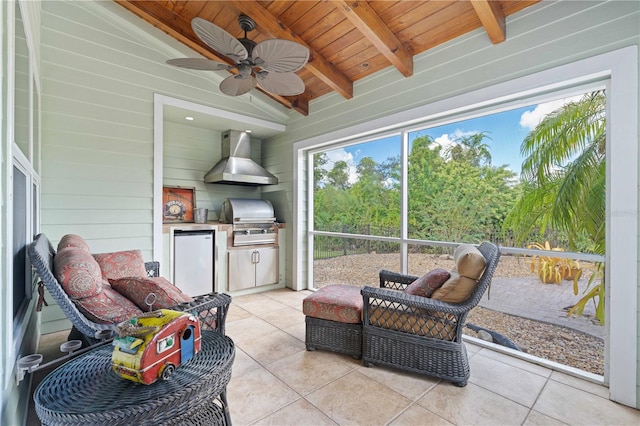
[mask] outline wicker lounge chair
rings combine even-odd
[[[27,251],[30,261],[38,275],[50,294],[60,307],[73,326],[69,339],[81,339],[85,345],[91,345],[99,340],[95,337],[103,330],[115,330],[116,324],[103,324],[92,321],[81,312],[65,292],[53,273],[54,258],[56,252],[45,234],[39,234],[32,243],[28,245]],[[231,301],[231,297],[225,294],[216,294],[218,295],[196,297],[194,302],[187,306],[179,305],[171,309],[186,311],[191,311],[199,315],[203,328],[216,330],[224,334],[224,326],[229,305]],[[149,276],[159,276],[159,262],[146,262],[145,267]]]
[[[469,363],[465,346],[462,341],[462,331],[468,312],[476,306],[489,286],[500,257],[499,247],[491,243],[484,242],[478,248],[486,260],[486,267],[470,297],[462,303],[454,304],[419,296],[410,295],[398,290],[403,290],[418,277],[384,271],[380,271],[380,288],[365,287],[361,290],[363,297],[363,337],[362,358],[365,366],[381,364],[450,381],[458,386],[465,386],[470,375]]]

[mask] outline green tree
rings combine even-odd
[[[566,232],[572,248],[586,235],[591,243],[589,249],[595,253],[604,254],[605,246],[605,145],[606,141],[605,96],[603,90],[584,95],[579,101],[569,103],[548,115],[523,141],[521,152],[525,158],[522,167],[523,192],[505,221],[505,227],[513,229],[522,244],[537,229],[542,235],[547,228]]]
[[[314,225],[316,229],[327,231],[341,231],[341,224],[350,223],[350,204],[351,206],[350,194],[345,190],[331,186],[327,186],[315,192],[314,197]]]
[[[388,228],[393,228],[395,235],[399,235],[400,208],[398,191],[397,186],[389,185],[386,179],[386,174],[394,174],[392,159],[382,164],[376,163],[371,157],[364,157],[358,162],[357,169],[358,179],[349,192],[352,194],[352,206],[354,225],[367,225],[371,228],[370,233],[387,232]]]
[[[490,153],[487,146],[483,144],[484,132],[464,142],[470,147],[463,157],[446,160],[441,148],[429,135],[412,140],[408,169],[409,210],[408,215],[409,236],[413,238],[433,240],[465,242],[478,242],[491,236],[499,227],[512,206],[516,193],[509,184],[515,175],[504,166],[496,167],[490,165]],[[314,229],[342,232],[369,233],[373,235],[400,235],[401,181],[401,170],[400,157],[396,155],[379,164],[369,157],[361,158],[356,167],[357,180],[352,184],[347,184],[347,163],[338,161],[326,176],[327,184],[316,190],[314,197]]]
[[[328,172],[327,177],[330,184],[336,188],[345,189],[349,186],[348,166],[347,162],[343,160],[335,161],[333,168]]]
[[[570,103],[548,115],[523,141],[521,151],[526,158],[522,166],[523,192],[505,222],[505,229],[512,229],[521,242],[537,230],[541,235],[548,228],[566,232],[571,248],[575,249],[579,241],[586,238],[589,242],[589,250],[598,254],[605,254],[606,194],[606,171],[605,167],[606,149],[606,98],[603,90],[584,95],[579,101]],[[593,275],[587,286],[587,291],[570,312],[580,314],[588,301],[597,298],[596,317],[604,323],[604,274],[600,263],[597,275]],[[574,284],[574,294],[578,290]],[[597,284],[589,289],[593,282]]]
[[[492,139],[487,136],[487,132],[479,132],[471,135],[461,137],[454,140],[454,144],[447,149],[445,153],[447,155],[454,161],[469,163],[476,168],[482,165],[491,165],[491,157],[490,148],[484,141],[484,139]]]
[[[504,166],[496,167],[481,165],[482,159],[490,158],[490,153],[479,149],[475,152],[481,153],[472,158],[465,156],[445,160],[441,154],[441,148],[429,136],[414,139],[409,159],[409,210],[408,215],[410,236],[414,238],[467,242],[478,242],[488,237],[499,227],[514,201],[514,192],[508,183],[515,175]],[[475,141],[482,141],[479,136]]]
[[[385,185],[391,188],[400,189],[400,175],[401,171],[400,160],[400,155],[393,157],[387,158],[383,163],[379,165],[379,170],[383,181]]]
[[[326,178],[327,174],[325,167],[329,160],[328,155],[324,152],[319,154],[315,154],[313,157],[314,184],[314,189],[317,190],[322,186]]]

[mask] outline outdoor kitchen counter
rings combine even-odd
[[[167,223],[163,224],[163,234],[169,234],[172,229],[189,230],[216,230],[230,233],[231,235],[233,224],[228,224],[222,223],[218,221],[210,221],[205,224],[189,223]],[[277,227],[280,229],[285,229],[287,224],[283,223],[276,223]]]
[[[167,223],[163,224],[163,233],[167,234],[176,229],[183,230],[214,230],[227,232],[232,233],[232,224],[225,224],[218,221],[210,221],[206,223]]]

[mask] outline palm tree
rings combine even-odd
[[[606,123],[605,119],[606,99],[604,90],[586,94],[578,101],[569,103],[545,117],[542,122],[524,139],[520,152],[526,157],[522,166],[522,193],[504,224],[504,229],[512,229],[520,243],[524,243],[536,230],[542,234],[548,228],[566,232],[571,248],[575,250],[578,240],[586,238],[589,242],[589,250],[598,254],[605,254],[605,187]],[[580,313],[589,299],[599,297],[595,315],[603,322],[604,280],[599,275],[600,283],[576,304],[576,312]]]
[[[520,150],[525,158],[522,167],[523,192],[507,219],[505,225],[512,228],[523,241],[535,230],[539,228],[542,234],[547,227],[566,232],[573,249],[580,237],[587,236],[591,244],[593,253],[604,254],[605,220],[605,150],[606,129],[605,116],[605,95],[603,90],[583,95],[579,101],[569,103],[545,117],[541,123],[525,138]]]
[[[455,161],[470,163],[473,167],[478,167],[482,165],[491,165],[491,158],[490,147],[483,142],[485,138],[490,139],[485,132],[479,132],[468,136],[463,136],[456,139],[454,144],[449,147],[445,152],[448,157]]]

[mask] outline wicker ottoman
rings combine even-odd
[[[338,284],[323,287],[303,300],[303,311],[306,321],[306,332],[305,341],[307,350],[312,351],[316,349],[322,349],[347,354],[359,360],[362,355],[362,315],[363,301],[360,291],[360,287]]]

